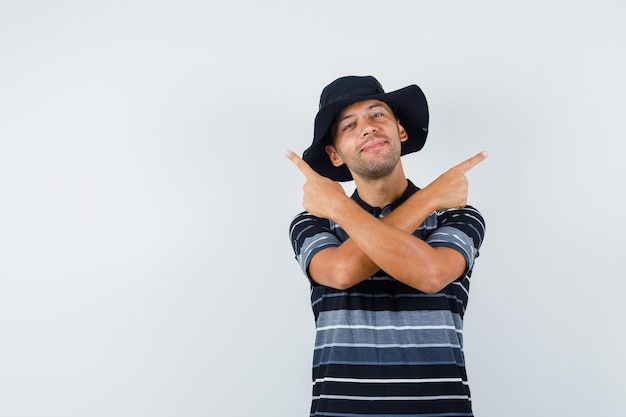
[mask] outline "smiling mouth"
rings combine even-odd
[[[377,139],[370,142],[361,149],[361,152],[368,152],[376,150],[386,145],[388,141],[381,139]]]

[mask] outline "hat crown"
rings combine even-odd
[[[337,79],[325,87],[321,94],[319,108],[321,109],[329,105],[340,101],[380,94],[384,94],[384,89],[378,80],[371,76],[345,76]]]

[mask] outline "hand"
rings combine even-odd
[[[432,195],[437,209],[445,209],[463,207],[466,205],[468,193],[468,182],[465,174],[476,165],[486,159],[488,154],[483,151],[455,166],[444,173],[422,190]]]
[[[315,171],[303,160],[291,150],[285,150],[286,157],[291,160],[298,169],[304,174],[306,181],[303,187],[303,208],[310,213],[318,217],[327,218],[333,218],[333,213],[337,213],[341,208],[342,203],[348,199],[342,186],[336,182],[320,175]]]

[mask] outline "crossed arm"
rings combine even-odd
[[[467,198],[467,180],[465,175],[468,170],[486,158],[487,154],[482,152],[447,171],[382,219],[372,216],[346,195],[339,184],[318,174],[293,152],[287,150],[286,155],[303,173],[307,179],[304,188],[304,208],[313,215],[329,218],[340,224],[350,237],[339,246],[322,250],[311,259],[309,270],[311,277],[319,284],[339,289],[344,289],[363,281],[380,269],[402,282],[424,292],[431,293],[437,292],[460,276],[466,268],[465,258],[458,251],[444,247],[433,247],[411,234],[434,210],[464,206]]]

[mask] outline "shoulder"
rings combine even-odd
[[[475,207],[468,205],[462,208],[458,208],[442,210],[437,212],[437,219],[438,229],[445,228],[455,229],[464,233],[473,240],[476,247],[480,246],[484,237],[486,229],[486,224],[483,216]]]
[[[313,228],[331,229],[331,222],[329,219],[317,217],[305,211],[303,211],[296,215],[290,223],[289,232],[292,236],[297,233]]]
[[[290,225],[289,230],[289,236],[295,249],[303,245],[307,241],[313,239],[317,240],[317,237],[324,236],[324,240],[330,239],[334,241],[339,240],[338,233],[339,226],[330,219],[317,217],[305,211],[295,216]]]
[[[466,207],[441,210],[436,212],[439,224],[441,225],[446,224],[450,225],[456,223],[475,223],[480,224],[484,229],[485,223],[484,218],[478,209],[469,205],[464,206]]]

